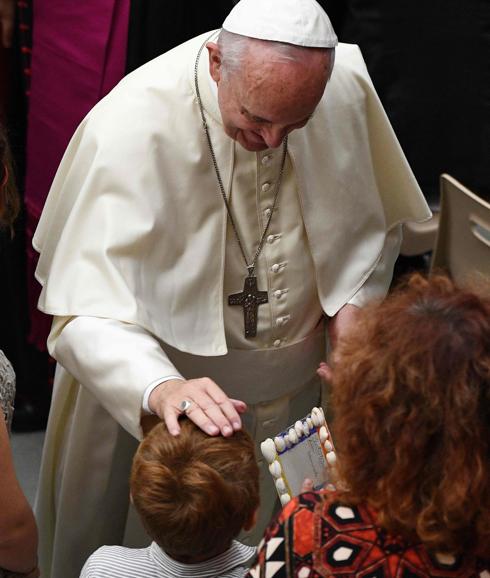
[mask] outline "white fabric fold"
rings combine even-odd
[[[394,265],[399,253],[400,246],[402,241],[402,229],[401,225],[396,225],[386,236],[385,243],[377,265],[363,285],[347,303],[359,307],[363,307],[373,300],[383,298],[386,294],[392,278]]]
[[[142,438],[137,417],[141,415],[143,398],[148,385],[168,376],[182,376],[170,361],[156,339],[137,326],[109,319],[85,317],[77,317],[67,322],[54,343],[52,354],[75,379],[90,391],[114,418],[119,423],[136,438]],[[55,332],[57,323],[64,321],[55,319]]]

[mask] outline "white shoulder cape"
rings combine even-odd
[[[36,275],[43,287],[38,307],[47,313],[62,316],[97,316],[137,324],[176,349],[198,355],[221,355],[227,352],[223,322],[223,280],[226,215],[202,130],[193,83],[193,71],[197,51],[209,34],[202,35],[155,59],[128,76],[88,114],[72,138],[57,173],[32,244],[41,253]],[[355,294],[377,265],[387,231],[403,221],[428,219],[430,212],[377,97],[357,46],[340,44],[337,50],[334,72],[322,100],[308,126],[289,135],[289,151],[294,168],[306,230],[313,257],[320,299],[326,314],[332,315]],[[206,78],[207,57],[202,55],[199,72],[201,90],[225,187],[231,173],[232,141],[222,132],[220,114]]]

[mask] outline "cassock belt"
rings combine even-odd
[[[186,379],[208,377],[214,380],[226,393],[229,397],[240,399],[251,405],[276,399],[285,395],[292,394],[312,379],[320,362],[325,359],[326,348],[325,337],[325,328],[322,323],[314,332],[300,341],[285,347],[254,350],[244,350],[232,349],[224,356],[198,356],[182,352],[166,344],[161,344],[169,358]]]

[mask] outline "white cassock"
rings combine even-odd
[[[360,305],[386,294],[400,242],[400,226],[403,221],[428,219],[430,213],[374,91],[357,46],[338,46],[334,72],[319,107],[306,127],[291,134],[279,200],[257,268],[259,290],[268,290],[269,303],[260,307],[257,337],[244,339],[242,309],[228,306],[228,294],[241,292],[246,271],[221,199],[202,128],[193,85],[194,61],[206,34],[168,52],[128,76],[89,113],[75,134],[57,173],[34,242],[41,254],[36,277],[44,284],[39,308],[56,316],[49,342],[50,351],[59,362],[44,451],[36,509],[40,530],[42,575],[63,578],[76,577],[88,555],[100,545],[121,543],[128,535],[128,474],[137,439],[141,438],[140,420],[145,390],[169,376],[212,377],[229,396],[244,400],[251,407],[243,422],[259,443],[307,413],[320,399],[320,385],[314,372],[325,355],[324,316],[333,316],[346,302]],[[247,253],[255,252],[270,207],[280,167],[281,148],[251,154],[225,135],[203,54],[199,68],[199,84],[218,162]],[[274,505],[274,488],[265,469],[262,473],[262,510],[254,541],[267,523]]]

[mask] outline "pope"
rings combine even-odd
[[[33,244],[40,253],[37,276],[43,287],[39,307],[55,317],[47,346],[58,362],[36,508],[41,531],[41,563],[43,576],[76,577],[86,558],[102,544],[136,543],[137,533],[128,520],[128,475],[131,459],[147,415],[155,413],[175,436],[180,432],[178,418],[183,412],[208,434],[228,436],[245,426],[258,442],[270,437],[321,403],[321,383],[316,371],[326,354],[326,341],[332,345],[355,321],[356,310],[371,299],[384,297],[389,286],[405,220],[425,220],[431,215],[379,101],[357,46],[339,44],[326,14],[315,0],[240,0],[219,30],[204,34],[151,61],[127,77],[87,115],[73,137],[57,172]],[[261,511],[255,534],[242,539],[256,542],[274,509],[274,489],[263,464]]]

